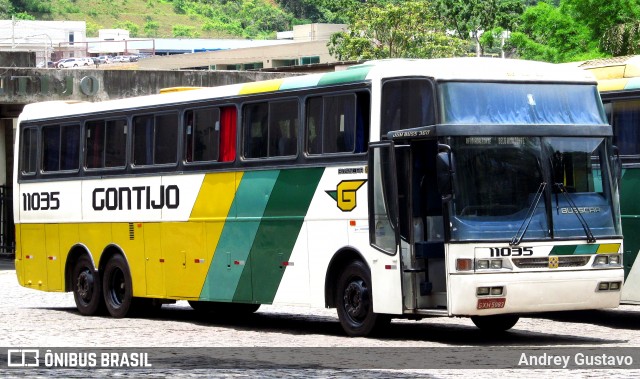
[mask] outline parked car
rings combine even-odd
[[[112,62],[112,61],[111,57],[106,55],[101,55],[103,56],[98,56],[97,59],[99,64],[108,64]]]
[[[130,59],[126,56],[121,55],[113,57],[113,61],[114,63],[118,62],[119,63],[124,62],[128,62],[129,60]]]
[[[92,59],[90,58],[67,58],[58,62],[57,65],[58,68],[65,68],[76,67],[93,65],[94,63]]]

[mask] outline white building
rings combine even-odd
[[[32,51],[36,53],[36,62],[42,62],[48,60],[56,60],[68,57],[79,57],[86,56],[86,21],[45,21],[15,20],[0,20],[0,50]]]

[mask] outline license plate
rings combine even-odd
[[[504,308],[506,302],[506,298],[485,298],[481,299],[478,299],[477,308],[478,309],[489,309]]]

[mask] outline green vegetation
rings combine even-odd
[[[465,54],[466,42],[459,38],[448,36],[443,23],[439,20],[432,2],[428,0],[410,0],[400,4],[371,2],[351,9],[347,14],[350,21],[348,32],[343,32],[332,35],[329,45],[329,52],[341,60],[354,60],[396,58],[402,57],[409,58],[431,58],[457,56]]]
[[[0,18],[50,20],[81,20],[87,22],[87,35],[94,38],[101,28],[128,28],[132,37],[241,38],[274,38],[277,31],[291,30],[294,25],[314,22],[345,23],[350,25],[350,32],[333,35],[329,47],[334,55],[343,59],[360,59],[394,57],[429,57],[459,55],[500,55],[555,62],[575,61],[591,58],[640,53],[640,0],[363,0],[0,0]]]

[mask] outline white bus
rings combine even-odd
[[[594,80],[587,73],[536,62],[490,59],[462,58],[435,60],[397,60],[369,62],[344,71],[94,103],[40,103],[26,106],[20,117],[15,160],[14,191],[17,248],[16,269],[20,285],[44,291],[72,291],[79,311],[88,316],[105,310],[115,318],[177,300],[186,300],[198,311],[245,313],[256,311],[261,304],[290,304],[335,308],[347,335],[366,336],[394,318],[418,319],[429,316],[469,316],[478,327],[498,331],[510,329],[524,313],[617,307],[623,278],[620,215],[612,136]]]

